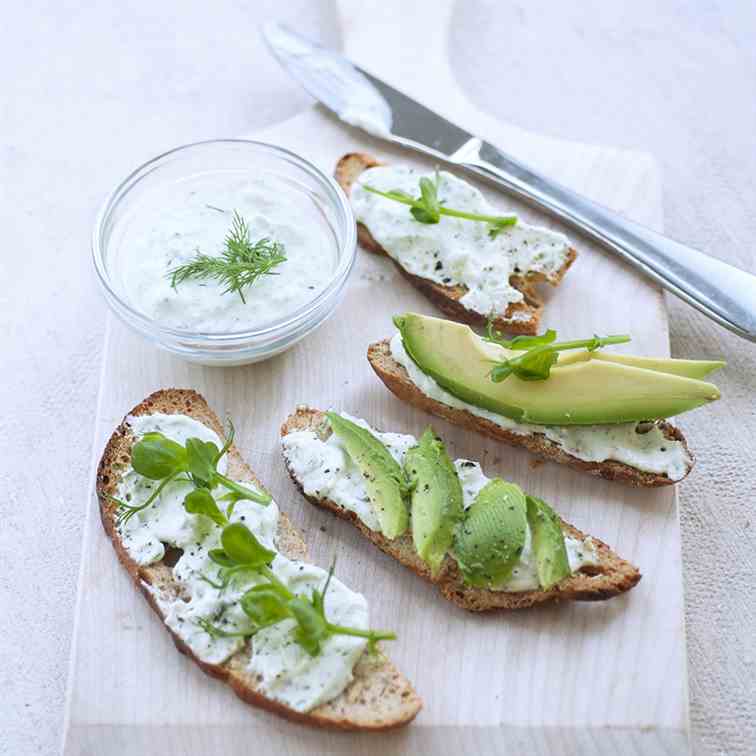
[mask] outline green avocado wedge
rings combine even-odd
[[[466,325],[408,312],[393,319],[400,332],[405,349],[417,366],[451,394],[469,403],[523,423],[563,426],[609,424],[666,418],[694,409],[719,398],[717,386],[692,376],[705,376],[723,363],[710,361],[683,361],[612,355],[596,351],[564,352],[546,380],[526,381],[512,375],[497,384],[491,380],[490,372],[495,363],[522,354],[481,338]]]
[[[473,586],[486,588],[498,586],[509,577],[524,548],[528,527],[526,498],[521,489],[514,484],[495,478],[485,485],[468,509],[464,520],[456,529],[452,551],[465,581]]]
[[[454,529],[464,516],[462,487],[455,468],[442,442],[429,426],[422,435],[417,445],[408,450],[404,463],[405,473],[411,487],[411,523],[413,540],[417,553],[430,568],[433,576],[437,575],[445,556],[452,544]]]
[[[382,534],[389,539],[397,538],[407,530],[409,523],[409,515],[404,499],[407,489],[401,468],[383,444],[369,431],[333,412],[326,412],[327,417],[333,431],[339,438],[362,474],[371,504],[380,524]]]
[[[715,371],[725,366],[725,361],[705,360],[694,360],[670,358],[650,358],[632,355],[614,354],[603,351],[583,352],[561,353],[557,365],[564,366],[573,362],[592,360],[600,360],[633,367],[695,379],[702,380]]]
[[[526,496],[527,508],[527,519],[531,530],[532,548],[536,563],[536,569],[540,585],[543,590],[547,590],[552,587],[571,574],[561,521],[552,508],[542,500],[535,497]]]

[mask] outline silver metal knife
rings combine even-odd
[[[629,263],[721,325],[748,340],[756,342],[756,276],[673,240],[625,218],[535,171],[492,145],[459,127],[355,65],[339,54],[321,47],[275,22],[264,25],[263,34],[274,56],[309,93],[348,124],[364,129],[374,136],[411,148],[436,159],[471,171],[534,205],[547,210],[617,254]]]

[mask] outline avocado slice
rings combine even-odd
[[[331,427],[342,442],[347,452],[359,469],[364,479],[367,492],[381,527],[382,534],[389,539],[393,539],[405,533],[409,523],[409,517],[404,498],[407,489],[400,466],[381,442],[369,431],[333,412],[326,412]]]
[[[564,536],[560,519],[551,507],[542,500],[531,496],[526,496],[527,506],[527,520],[531,530],[532,546],[539,582],[543,589],[547,590],[571,574]]]
[[[493,364],[519,353],[487,341],[477,335],[466,325],[413,313],[408,313],[393,319],[400,331],[405,349],[419,368],[452,394],[469,403],[524,423],[565,426],[621,423],[666,418],[695,408],[719,398],[719,391],[713,384],[670,371],[695,369],[666,366],[666,371],[650,368],[648,361],[631,365],[629,360],[606,359],[606,355],[585,351],[578,358],[562,359],[552,368],[550,378],[540,381],[524,381],[512,375],[499,383],[493,383],[489,374]],[[710,368],[703,366],[697,369],[704,373]]]
[[[463,519],[464,513],[462,488],[455,468],[442,442],[429,427],[422,435],[417,445],[408,450],[404,463],[405,474],[411,486],[411,523],[413,540],[417,553],[429,566],[433,576],[437,575],[444,558],[452,543],[454,528]]]
[[[560,353],[558,364],[563,366],[572,362],[589,359],[606,361],[695,379],[703,379],[713,372],[725,366],[725,361],[707,360],[694,360],[671,358],[651,358],[632,355],[616,354],[604,351],[588,352],[584,351]]]
[[[456,528],[452,552],[466,582],[477,587],[496,587],[507,579],[523,551],[528,528],[526,498],[521,489],[514,484],[495,477],[482,489],[466,513],[464,521]]]

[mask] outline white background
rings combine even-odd
[[[0,225],[5,240],[0,257],[0,332],[5,336],[0,419],[0,670],[0,754],[55,754],[59,745],[82,521],[87,489],[105,310],[90,268],[89,236],[97,206],[113,184],[141,162],[178,143],[248,132],[296,113],[310,101],[267,55],[256,30],[261,21],[274,16],[332,45],[340,43],[334,9],[326,2],[165,2],[75,3],[35,1],[6,6],[0,28]],[[458,1],[447,52],[460,84],[479,107],[526,129],[584,141],[652,151],[664,170],[667,233],[751,270],[756,269],[756,46],[756,8],[751,2],[520,2]],[[730,366],[717,380],[726,398],[711,409],[684,417],[681,424],[695,441],[699,466],[681,488],[693,738],[695,753],[750,753],[756,741],[756,524],[753,511],[756,488],[756,348],[721,331],[683,305],[670,301],[672,352],[679,357],[724,355]]]

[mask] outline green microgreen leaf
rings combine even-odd
[[[295,639],[310,655],[315,656],[320,653],[322,643],[330,635],[328,624],[324,617],[312,603],[301,597],[297,597],[289,601],[288,608],[297,622],[298,626],[295,632]]]
[[[161,480],[182,471],[187,470],[187,453],[185,447],[157,432],[152,432],[145,435],[133,446],[131,464],[134,470],[141,475],[152,480]]]
[[[221,544],[226,555],[238,565],[243,565],[253,568],[269,564],[275,558],[275,552],[264,547],[243,523],[233,523],[224,527],[221,536]]]
[[[511,339],[507,340],[502,333],[495,329],[494,324],[494,317],[492,316],[487,320],[486,335],[485,340],[499,345],[507,349],[516,351],[527,350],[533,347],[552,343],[556,340],[557,334],[555,330],[551,329],[540,335],[517,335]]]
[[[421,178],[419,183],[420,187],[420,197],[411,208],[410,211],[414,218],[422,223],[431,224],[435,224],[440,221],[441,213],[441,209],[437,194],[437,190],[438,174],[436,174],[436,182],[432,181],[426,177]]]
[[[227,555],[224,549],[216,549],[209,550],[208,555],[210,560],[224,568],[232,568],[237,565],[236,561]]]
[[[259,627],[269,626],[292,616],[291,612],[287,604],[288,599],[272,584],[260,584],[247,591],[240,600],[241,607],[245,614]]]
[[[228,524],[227,518],[221,511],[209,490],[205,488],[198,488],[186,495],[183,504],[185,509],[188,513],[204,515],[220,526],[222,527]]]
[[[219,458],[219,451],[217,445],[210,441],[203,441],[197,438],[189,438],[185,443],[188,471],[196,481],[199,481],[206,485],[211,482],[216,472],[217,461]]]

